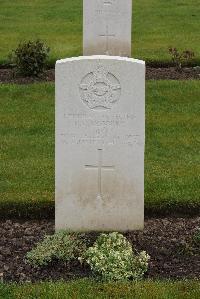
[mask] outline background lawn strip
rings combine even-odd
[[[19,299],[38,298],[50,299],[69,298],[85,298],[89,299],[98,298],[98,299],[105,298],[126,298],[149,299],[194,299],[198,299],[200,295],[200,286],[199,281],[192,280],[184,281],[149,281],[151,280],[129,283],[99,283],[89,279],[82,279],[65,283],[63,282],[57,282],[55,283],[49,282],[38,284],[34,284],[26,283],[22,285],[12,284],[7,285],[5,284],[0,284],[0,298],[4,299],[21,298]]]
[[[19,0],[13,1],[1,0],[0,23],[0,29],[1,33],[0,40],[0,63],[4,63],[8,62],[7,56],[10,51],[15,48],[19,42],[24,40],[40,38],[46,42],[51,48],[51,53],[49,62],[52,66],[57,59],[74,56],[82,55],[82,0],[66,1],[61,0],[57,1],[49,0],[28,0],[30,1]],[[160,63],[169,64],[170,58],[168,51],[168,47],[176,47],[181,50],[192,49],[196,54],[195,63],[200,64],[200,52],[199,33],[200,21],[199,17],[200,13],[200,6],[196,5],[196,0],[171,0],[167,1],[159,0],[135,0],[133,4],[132,43],[132,57],[143,59],[154,64]]]
[[[1,128],[0,133],[1,137],[0,152],[0,213],[1,217],[45,217],[53,217],[54,209],[54,84],[50,83],[27,85],[0,85],[0,118]],[[146,142],[145,165],[145,209],[147,215],[175,213],[183,213],[198,214],[200,210],[199,187],[200,183],[199,158],[198,152],[199,104],[198,100],[200,88],[198,81],[147,81],[146,115]]]

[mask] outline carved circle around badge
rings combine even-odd
[[[101,110],[111,109],[114,104],[119,100],[121,93],[121,86],[119,80],[111,73],[107,70],[101,65],[98,65],[95,70],[85,75],[81,81],[80,86],[80,93],[82,101],[87,105],[90,109]]]

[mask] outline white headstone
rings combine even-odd
[[[131,31],[132,9],[132,0],[83,0],[83,55],[109,55],[131,57]]]
[[[122,231],[139,229],[143,229],[144,207],[144,153],[145,131],[145,62],[128,58],[105,56],[92,56],[90,57],[80,57],[61,60],[56,62],[56,229],[67,229],[75,231],[100,230]]]

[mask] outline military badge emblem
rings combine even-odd
[[[82,80],[80,84],[80,93],[82,101],[91,109],[95,109],[96,110],[101,109],[105,110],[107,109],[111,109],[114,104],[119,100],[121,92],[121,86],[119,81],[112,73],[107,70],[100,64],[94,71],[87,74]]]

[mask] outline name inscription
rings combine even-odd
[[[132,127],[131,123],[136,120],[136,116],[131,113],[103,114],[96,115],[87,114],[81,113],[65,113],[64,116],[66,125],[64,130],[61,134],[63,144],[82,145],[94,145],[98,146],[123,144],[125,145],[132,146],[140,143],[140,136],[129,131],[128,127]]]

